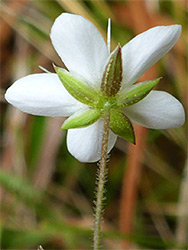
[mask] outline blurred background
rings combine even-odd
[[[93,216],[93,204],[95,185],[95,177],[97,164],[83,164],[74,159],[67,150],[66,143],[66,132],[60,129],[65,118],[47,118],[34,116],[23,113],[5,102],[4,96],[5,90],[17,79],[31,73],[42,72],[38,66],[40,65],[53,72],[52,61],[59,65],[63,65],[52,46],[49,36],[50,29],[56,17],[63,12],[68,12],[80,14],[95,24],[106,40],[107,19],[110,17],[112,21],[112,45],[114,49],[119,41],[122,46],[137,34],[157,25],[181,24],[183,29],[180,39],[171,51],[147,72],[140,80],[147,80],[162,76],[157,88],[169,92],[181,101],[187,110],[187,59],[186,55],[187,41],[187,10],[186,1],[182,0],[172,1],[149,0],[133,1],[113,1],[101,0],[97,1],[57,0],[50,1],[42,0],[35,1],[27,0],[1,1],[0,6],[1,15],[0,38],[1,86],[0,94],[1,106],[1,162],[0,181],[1,219],[1,249],[36,249],[40,244],[45,249],[91,249]],[[133,146],[119,138],[111,154],[108,177],[103,228],[104,232],[104,249],[171,249],[169,248],[187,249],[188,219],[188,174],[186,124],[181,128],[166,130],[147,130],[139,126],[135,126],[137,146]]]

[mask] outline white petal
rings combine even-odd
[[[138,124],[148,128],[159,129],[165,129],[179,127],[183,125],[185,120],[185,113],[182,105],[176,98],[169,94],[165,92],[161,91],[151,91],[150,94],[141,101],[136,104],[129,107],[125,108],[124,113],[134,122]]]
[[[14,106],[24,112],[31,114],[45,116],[69,116],[82,107],[85,106],[72,97],[66,90],[56,74],[52,73],[41,73],[39,74],[35,74],[29,75],[18,80],[10,87],[8,89],[5,95],[6,100]]]
[[[180,37],[181,29],[181,25],[173,25],[169,26],[160,26],[152,28],[140,34],[133,39],[122,48],[123,70],[123,82],[129,84],[135,83],[140,77],[144,73],[171,49]]]
[[[67,144],[69,152],[77,159],[82,162],[94,162],[98,161],[101,157],[101,148],[103,132],[103,120],[102,118],[98,120],[98,121],[91,125],[85,128],[73,129],[69,129],[68,131],[67,140]],[[109,132],[109,136],[108,153],[110,152],[116,142],[117,136],[110,130]]]
[[[51,32],[51,39],[54,47],[64,63],[71,73],[72,73],[83,80],[84,79],[90,83],[97,84],[99,85],[101,82],[104,66],[108,55],[107,45],[99,32],[93,24],[84,18],[78,15],[63,13],[56,19],[52,27]]]
[[[110,55],[111,47],[111,20],[109,17],[108,21],[107,34],[107,44],[108,52]]]

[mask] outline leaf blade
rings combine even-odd
[[[78,79],[74,77],[67,71],[59,67],[55,66],[54,65],[55,70],[58,75],[59,78],[66,89],[73,97],[82,103],[86,104],[90,106],[95,107],[99,100],[99,93],[97,93],[94,89],[90,87],[85,83]]]
[[[122,77],[122,65],[121,48],[119,44],[112,54],[106,67],[104,72],[102,81],[101,86],[101,91],[102,91],[104,95],[109,96],[109,97],[114,96],[117,94],[121,87]]]
[[[92,124],[96,121],[98,120],[101,115],[101,111],[97,109],[85,109],[87,110],[79,111],[77,112],[68,118],[64,123],[61,128],[62,129],[67,129],[80,128],[88,126]]]
[[[135,144],[135,138],[134,129],[130,121],[122,112],[118,110],[112,109],[110,112],[110,128],[114,133],[128,141],[134,144]]]
[[[156,86],[161,78],[159,78],[149,81],[147,81],[136,84],[129,90],[123,95],[121,95],[121,99],[124,107],[133,105],[140,101],[149,94],[152,89]]]

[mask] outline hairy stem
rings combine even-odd
[[[106,167],[107,163],[108,143],[109,129],[110,117],[108,112],[105,116],[104,121],[104,126],[102,142],[101,157],[100,163],[99,166],[99,171],[97,177],[97,191],[95,205],[95,212],[94,231],[94,250],[98,250],[100,248],[101,234],[101,221],[103,217],[103,209],[104,193],[105,191],[104,186],[106,178]]]

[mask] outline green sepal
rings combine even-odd
[[[102,91],[104,95],[109,96],[109,97],[114,96],[117,94],[121,87],[122,77],[122,63],[121,48],[119,44],[112,54],[106,67],[104,72],[102,81],[101,86],[101,91]]]
[[[54,65],[53,65],[55,70],[59,77],[59,78],[68,92],[76,99],[82,103],[86,104],[90,106],[95,107],[99,100],[99,94],[92,88],[88,86],[88,85],[74,77],[67,71]]]
[[[79,111],[74,114],[67,119],[62,126],[61,129],[67,129],[80,128],[88,126],[92,124],[96,121],[98,120],[101,115],[101,111],[97,109],[86,109],[88,110]]]
[[[110,112],[110,128],[114,133],[128,141],[134,144],[135,144],[135,138],[134,129],[130,121],[122,112],[118,110],[112,109]]]
[[[149,81],[142,82],[134,85],[125,93],[120,97],[122,101],[124,107],[129,106],[135,104],[140,101],[149,94],[152,89],[156,86],[161,78],[159,78]]]

